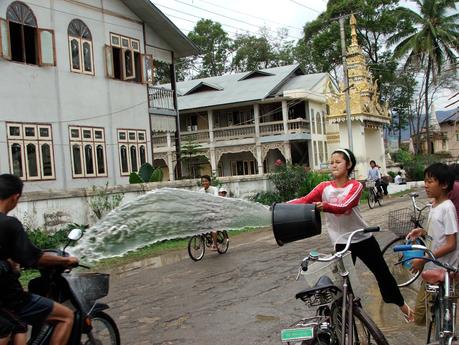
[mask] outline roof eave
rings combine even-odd
[[[154,29],[157,34],[161,36],[164,40],[170,44],[174,52],[176,58],[184,57],[199,54],[199,50],[197,46],[165,15],[152,3],[148,0],[120,0],[147,25]]]

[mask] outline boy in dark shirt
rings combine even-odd
[[[11,260],[25,267],[58,266],[70,267],[78,265],[78,259],[74,257],[63,257],[45,254],[30,242],[20,220],[6,215],[15,208],[22,193],[23,183],[18,177],[10,174],[1,174],[0,179],[0,260]],[[59,345],[66,344],[70,336],[73,323],[73,312],[68,308],[47,298],[25,292],[20,283],[17,275],[9,275],[8,279],[2,281],[0,288],[0,303],[8,310],[17,316],[19,320],[29,324],[33,324],[47,321],[55,324],[50,345]]]

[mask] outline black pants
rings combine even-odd
[[[352,243],[350,249],[354,265],[357,257],[365,264],[375,277],[378,283],[383,300],[387,303],[393,303],[399,306],[404,306],[404,299],[397,284],[388,267],[383,257],[378,243],[372,235],[372,237],[357,243]],[[336,244],[336,252],[344,249],[345,245],[343,244]]]
[[[375,184],[378,190],[381,194],[384,192],[384,195],[388,195],[387,185],[383,180],[379,179],[377,179]]]

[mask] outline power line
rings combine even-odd
[[[282,23],[272,20],[261,17],[256,16],[240,11],[226,7],[221,5],[217,5],[209,1],[205,0],[199,0],[202,2],[207,3],[213,6],[221,8],[237,13],[244,15],[261,20],[270,22],[274,23],[278,25],[283,25],[281,26],[287,27],[298,30],[302,32],[303,30],[303,28],[292,26]]]
[[[292,3],[296,3],[295,4],[308,9],[315,12],[320,14],[321,12],[315,9],[303,4],[298,2],[294,0],[288,0],[292,2]]]
[[[177,2],[193,8],[199,9],[199,10],[213,14],[227,19],[245,24],[259,29],[263,29],[264,27],[245,21],[235,18],[226,15],[213,11],[194,5],[186,3],[186,2],[179,0],[174,0]],[[267,30],[272,32],[276,32],[276,31],[269,28],[266,28]],[[293,36],[290,35],[288,36],[296,39],[300,39],[300,38]]]

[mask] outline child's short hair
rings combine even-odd
[[[443,185],[444,183],[447,187],[447,192],[451,191],[453,189],[454,181],[454,176],[451,170],[446,164],[440,163],[434,163],[425,169],[424,174],[425,177],[431,177],[436,179],[439,183]]]
[[[209,182],[211,182],[211,177],[208,175],[202,175],[201,178],[201,180],[205,179],[206,180]]]

